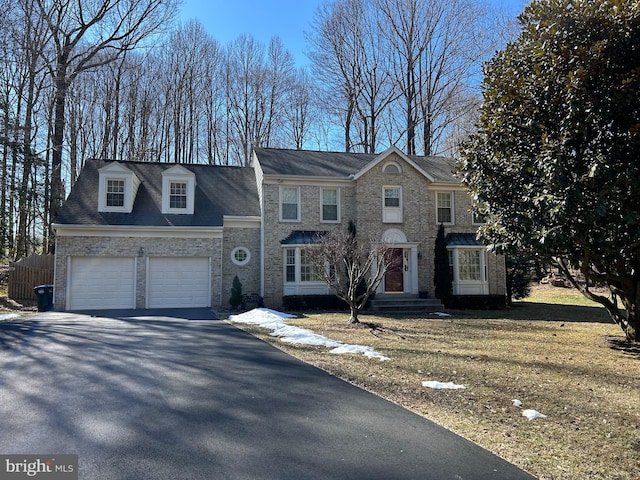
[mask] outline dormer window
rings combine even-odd
[[[186,209],[187,205],[187,182],[170,182],[170,196],[169,201],[171,209]]]
[[[125,181],[122,179],[107,179],[106,206],[109,207],[124,207],[125,193]]]
[[[181,165],[176,165],[162,172],[162,213],[167,214],[194,214],[194,200],[196,183],[195,178],[195,174]]]
[[[136,175],[130,170],[117,162],[113,162],[99,170],[98,203],[98,211],[103,212],[126,213],[131,213],[140,182]]]

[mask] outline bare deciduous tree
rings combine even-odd
[[[46,23],[52,38],[53,52],[44,49],[45,61],[49,63],[54,87],[54,117],[53,126],[49,213],[51,220],[55,218],[63,199],[62,168],[63,151],[66,122],[66,103],[69,86],[80,73],[108,64],[127,52],[141,45],[145,39],[159,32],[163,25],[176,13],[176,3],[171,0],[37,0],[37,13]]]
[[[350,311],[349,323],[359,323],[358,314],[364,307],[383,279],[388,267],[395,261],[395,257],[388,255],[390,246],[384,242],[371,240],[363,241],[358,239],[352,222],[347,229],[318,235],[317,243],[306,246],[303,250],[307,260],[313,265],[316,275],[326,283],[335,293],[337,297],[343,300],[348,304]]]

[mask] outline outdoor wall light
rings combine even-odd
[[[145,253],[143,247],[141,246],[138,251],[137,255],[139,256],[137,257],[143,257]]]

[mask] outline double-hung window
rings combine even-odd
[[[321,190],[322,202],[321,209],[322,218],[322,222],[328,222],[337,223],[340,221],[339,214],[339,190],[335,188],[324,188]]]
[[[175,165],[162,172],[162,213],[182,215],[193,214],[195,210],[195,201],[196,179],[194,173],[182,165]]]
[[[449,248],[451,270],[453,283],[453,293],[456,295],[479,295],[488,293],[488,277],[486,251],[484,248]]]
[[[301,250],[300,261],[300,278],[301,282],[316,282],[322,280],[318,274],[309,254],[306,250]]]
[[[125,179],[107,179],[106,192],[106,207],[124,207],[125,195]]]
[[[187,209],[187,182],[175,182],[170,182],[169,208],[174,209]]]
[[[453,192],[436,192],[437,223],[448,224],[454,224],[453,201]]]
[[[384,192],[384,206],[387,207],[396,207],[396,208],[400,207],[400,187],[385,187]]]
[[[458,252],[459,274],[459,281],[481,281],[482,277],[481,250],[475,250],[460,249]]]
[[[300,201],[299,188],[295,187],[281,187],[280,192],[280,219],[283,221],[300,221]]]
[[[385,186],[383,189],[383,223],[403,223],[402,194],[402,188],[399,186]]]
[[[292,248],[285,250],[285,281],[291,283],[296,282],[296,250]]]

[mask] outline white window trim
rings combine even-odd
[[[455,215],[455,196],[454,191],[450,190],[436,190],[435,193],[436,223],[446,225],[455,225],[456,220]],[[450,195],[451,203],[450,207],[451,213],[451,222],[443,222],[439,221],[438,214],[439,207],[438,200],[438,195],[442,193],[447,193]]]
[[[242,266],[246,265],[250,262],[251,258],[251,253],[250,251],[247,247],[241,246],[237,247],[235,247],[231,252],[230,257],[231,255],[231,260],[235,265]],[[237,260],[235,256],[238,251],[244,251],[246,254],[246,258],[242,261]]]
[[[133,193],[133,173],[100,173],[99,190],[99,200],[98,211],[103,212],[128,213],[132,212],[132,207],[133,201],[132,197]],[[115,181],[124,181],[124,199],[123,206],[111,206],[107,205],[107,190],[108,181]]]
[[[332,293],[332,289],[322,280],[306,281],[302,281],[301,266],[301,262],[302,250],[308,245],[283,245],[282,258],[283,291],[284,295],[322,295]],[[295,281],[287,281],[286,271],[287,267],[287,250],[294,250],[294,271]]]
[[[328,223],[337,224],[341,223],[341,189],[337,187],[333,188],[334,187],[326,187],[320,189],[320,211],[321,223]],[[324,220],[324,213],[323,192],[326,190],[336,190],[337,206],[337,220]]]
[[[454,295],[477,294],[481,295],[489,293],[488,264],[487,252],[486,248],[475,246],[455,246],[447,249],[452,253],[453,269],[453,276],[452,283]],[[460,280],[460,271],[459,252],[463,250],[471,250],[480,252],[480,280]],[[465,293],[465,289],[473,289],[474,293]]]
[[[398,185],[384,185],[382,188],[382,212],[383,210],[382,219],[382,223],[403,223],[403,190],[402,186]],[[385,191],[389,189],[399,189],[399,207],[387,207],[385,204]]]
[[[162,214],[194,214],[194,206],[195,188],[196,184],[195,179],[195,175],[182,167],[172,167],[172,169],[166,170],[162,175]],[[170,187],[171,183],[186,183],[187,197],[186,208],[170,208]],[[175,171],[176,168],[180,168],[185,171]]]
[[[394,161],[389,161],[384,164],[384,165],[382,169],[383,173],[391,175],[398,175],[404,172],[400,164]],[[394,166],[399,170],[396,172],[390,172],[386,171],[387,167],[391,165]]]
[[[301,222],[301,212],[302,208],[301,203],[301,194],[299,186],[289,186],[285,185],[279,187],[279,198],[278,202],[279,210],[279,222]],[[296,189],[297,193],[297,219],[283,219],[283,189]]]
[[[486,224],[486,221],[478,221],[477,218],[478,215],[474,212],[472,210],[471,214],[472,218],[472,225],[479,226]]]

